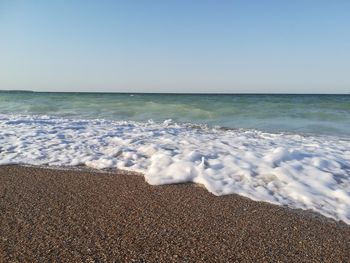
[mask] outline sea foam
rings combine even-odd
[[[0,164],[23,164],[61,166],[71,166],[84,165],[98,169],[109,168],[126,169],[143,173],[147,182],[153,185],[193,182],[204,185],[207,190],[217,196],[235,193],[252,199],[297,208],[313,210],[327,216],[350,224],[350,141],[336,137],[324,136],[305,136],[293,134],[275,134],[252,130],[228,130],[177,124],[167,120],[163,123],[155,123],[151,121],[144,123],[121,121],[63,119],[45,116],[0,115]]]

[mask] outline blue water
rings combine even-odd
[[[16,91],[18,92],[0,92],[0,114],[47,115],[65,118],[86,119],[131,120],[145,122],[149,120],[159,122],[169,119],[179,123],[205,124],[211,126],[218,126],[228,128],[236,128],[255,129],[270,132],[286,132],[306,134],[323,134],[350,137],[350,95],[302,95],[222,94],[218,95],[208,94],[195,95],[191,94],[129,94],[107,93],[45,93]]]
[[[201,184],[210,192],[216,195],[237,194],[256,200],[316,211],[328,217],[350,223],[350,95],[216,95],[140,94],[52,93],[18,92],[0,92],[0,165],[21,164],[67,167],[84,166],[96,169],[123,169],[142,173],[149,184],[156,185],[191,182]]]

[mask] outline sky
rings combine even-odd
[[[136,0],[120,1],[64,0],[60,1],[34,0],[0,0],[0,90],[71,91],[104,92],[186,92],[263,93],[350,93],[350,1],[276,0],[225,1],[221,0]]]

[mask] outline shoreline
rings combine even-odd
[[[0,231],[0,261],[84,261],[109,262],[113,260],[131,262],[192,262],[201,260],[221,262],[226,261],[279,261],[298,262],[302,261],[345,262],[350,261],[350,226],[315,213],[251,200],[237,195],[215,196],[203,188],[187,184],[152,186],[146,183],[143,177],[133,172],[125,171],[107,171],[99,172],[93,169],[56,169],[52,167],[40,167],[12,165],[0,167],[0,217],[2,224]]]
[[[188,182],[181,182],[179,183],[175,183],[160,185],[150,185],[153,187],[171,186],[172,185],[176,186],[179,185],[189,185],[189,186],[202,188],[210,194],[218,198],[226,196],[236,195],[241,198],[244,198],[250,201],[266,204],[279,207],[286,209],[291,213],[296,213],[302,216],[314,218],[323,222],[332,222],[338,224],[343,224],[350,227],[350,225],[343,221],[330,217],[328,217],[320,213],[310,209],[306,209],[291,207],[287,205],[283,205],[261,200],[255,200],[245,196],[234,193],[232,194],[217,196],[209,192],[204,185],[198,183]],[[84,165],[78,166],[55,166],[43,165],[21,164],[12,164],[10,165],[2,165],[5,166],[10,166],[28,168],[49,170],[71,172],[77,172],[88,173],[92,175],[96,174],[119,175],[123,175],[138,176],[143,178],[146,184],[148,184],[145,180],[145,176],[142,172],[138,172],[130,170],[115,168],[110,168],[98,169],[90,167]]]
[[[120,175],[125,176],[133,176],[142,177],[145,183],[149,185],[146,181],[143,173],[129,170],[114,168],[98,169],[82,165],[80,166],[55,166],[43,165],[19,164],[12,164],[10,165],[2,165],[5,167],[19,167],[37,169],[50,170],[57,171],[86,173],[93,175],[97,175],[104,174],[112,176],[116,176]],[[189,182],[179,183],[175,183],[160,185],[150,185],[152,187],[175,186],[187,185],[193,187],[198,187],[203,189],[215,197],[220,198],[231,195],[246,199],[249,201],[285,208],[289,212],[298,214],[303,217],[310,217],[318,220],[322,222],[328,222],[343,225],[350,226],[350,225],[345,222],[341,220],[337,220],[331,217],[328,217],[310,209],[294,208],[286,205],[282,205],[268,202],[269,201],[254,200],[248,197],[240,195],[235,193],[221,196],[217,196],[209,192],[204,185],[196,183]],[[0,164],[0,171],[2,166]]]

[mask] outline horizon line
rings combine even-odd
[[[70,93],[75,94],[73,93],[82,94],[80,93],[87,94],[148,94],[171,95],[350,95],[350,92],[346,93],[293,93],[285,92],[287,93],[277,92],[143,92],[135,91],[137,92],[111,91],[55,91],[46,91],[24,90],[19,89],[9,90],[1,90],[0,88],[0,92],[16,92],[39,93]]]

